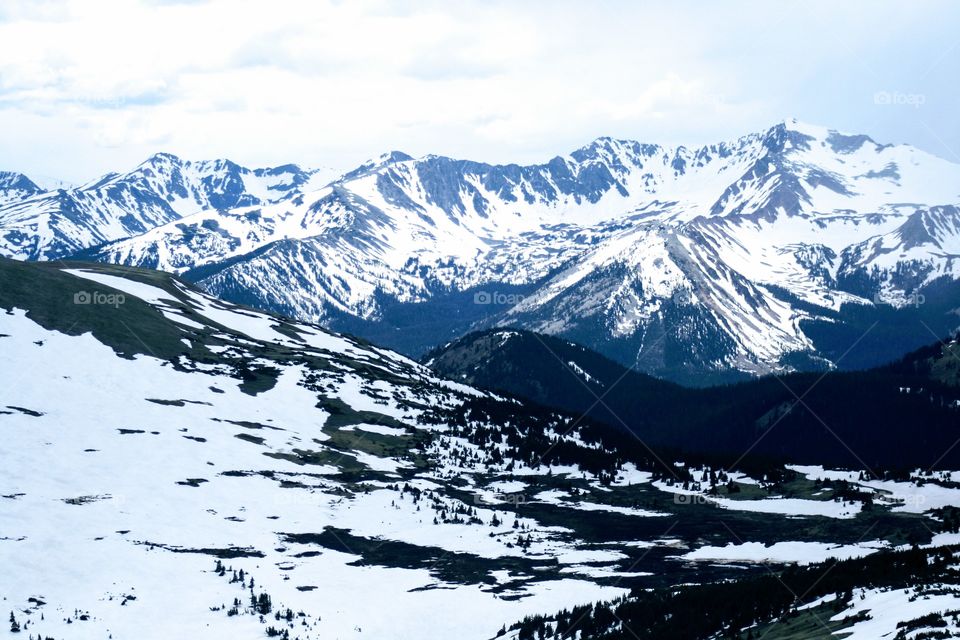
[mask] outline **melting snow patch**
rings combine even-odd
[[[884,542],[878,541],[853,545],[836,545],[818,542],[786,541],[768,545],[758,542],[748,542],[740,544],[730,543],[723,547],[705,546],[678,557],[683,560],[696,561],[748,562],[755,563],[795,563],[803,565],[823,562],[830,558],[834,558],[842,560],[867,556],[887,546]]]

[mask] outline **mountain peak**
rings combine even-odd
[[[632,148],[639,145],[645,147],[662,147],[658,144],[654,144],[642,143],[636,140],[621,138],[610,136],[600,136],[580,149],[603,148]]]
[[[19,172],[9,171],[0,171],[0,189],[5,190],[15,189],[23,191],[36,192],[43,191],[40,187],[24,174]]]
[[[609,136],[602,136],[597,138],[590,143],[574,151],[570,155],[575,161],[582,162],[592,160],[614,160],[615,164],[622,165],[620,158],[650,157],[663,148],[657,144],[642,143],[634,140],[622,139]]]
[[[159,152],[152,155],[138,165],[131,173],[137,173],[143,171],[157,171],[164,172],[174,168],[179,168],[188,163],[178,156],[171,153],[163,152]],[[102,183],[103,179],[101,178],[97,183]],[[120,175],[113,172],[111,175]]]
[[[832,151],[841,154],[848,154],[859,150],[864,144],[868,143],[881,147],[869,136],[865,134],[851,133],[818,125],[800,121],[795,118],[790,118],[781,121],[766,131],[765,138],[770,139],[785,139],[789,138],[795,141],[802,140],[808,141],[815,140],[828,145]]]
[[[812,123],[806,122],[793,117],[785,118],[770,128],[772,129],[780,128],[786,131],[790,131],[802,134],[814,138],[821,138],[827,135],[831,130],[826,127]]]
[[[400,151],[394,150],[382,154],[375,158],[368,160],[354,169],[344,174],[339,180],[346,181],[363,175],[378,168],[401,162],[415,160],[412,156]]]
[[[378,164],[384,164],[400,162],[412,160],[415,158],[401,151],[393,150],[381,155],[378,159]]]
[[[18,172],[4,171],[0,171],[0,204],[3,204],[32,196],[43,192],[43,189],[23,174]]]
[[[211,172],[243,173],[249,170],[247,168],[227,158],[217,158],[212,160],[190,161],[184,162],[188,166],[193,166],[204,172],[213,171]]]
[[[178,163],[182,162],[181,158],[174,154],[167,152],[157,152],[151,156],[141,164],[170,163]]]

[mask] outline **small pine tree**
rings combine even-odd
[[[255,610],[262,615],[266,615],[270,612],[272,608],[272,604],[270,596],[265,592],[260,594],[259,598],[257,600]]]

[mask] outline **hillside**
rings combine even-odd
[[[424,361],[441,375],[478,386],[495,389],[596,419],[634,433],[651,446],[672,449],[684,456],[717,455],[730,461],[754,458],[768,458],[791,463],[837,465],[868,470],[931,468],[954,469],[960,462],[960,453],[954,445],[960,435],[960,391],[957,375],[960,360],[956,341],[926,347],[893,364],[861,372],[830,372],[818,374],[791,374],[705,389],[684,388],[631,371],[581,346],[522,330],[498,329],[468,335],[428,354]]]
[[[806,468],[766,467],[760,475],[680,463],[645,448],[621,431],[452,382],[397,354],[313,326],[214,300],[165,273],[93,264],[0,262],[0,351],[3,355],[0,420],[7,446],[0,497],[2,523],[0,591],[22,633],[58,638],[97,636],[165,638],[208,633],[250,638],[271,635],[298,638],[439,634],[488,639],[521,618],[626,595],[630,589],[737,578],[763,570],[744,561],[745,541],[769,548],[774,563],[869,555],[912,542],[944,544],[941,507],[958,499],[948,474],[888,480]],[[390,605],[369,609],[370,598]]]

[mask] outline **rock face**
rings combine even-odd
[[[84,246],[92,259],[176,271],[215,295],[355,333],[415,356],[473,329],[500,325],[520,327],[573,339],[631,367],[687,383],[704,383],[785,370],[872,366],[894,358],[954,329],[959,253],[960,166],[910,147],[878,144],[869,138],[790,121],[733,141],[688,150],[606,138],[540,165],[493,165],[435,156],[416,159],[399,152],[384,154],[318,189],[298,172],[281,170],[276,202],[233,187],[237,180],[224,177],[184,196],[199,212],[183,217],[158,205],[101,239],[129,238],[99,245],[92,235],[64,243],[60,253]],[[52,258],[55,241],[4,223],[8,256]]]
[[[247,169],[227,160],[200,162],[185,161],[170,154],[156,154],[129,173],[108,175],[92,183],[76,188],[45,191],[21,174],[0,173],[0,252],[7,257],[32,260],[46,260],[60,258],[102,243],[141,234],[155,227],[204,210],[222,210],[275,202],[290,196],[309,181],[312,173],[291,165],[265,169]]]

